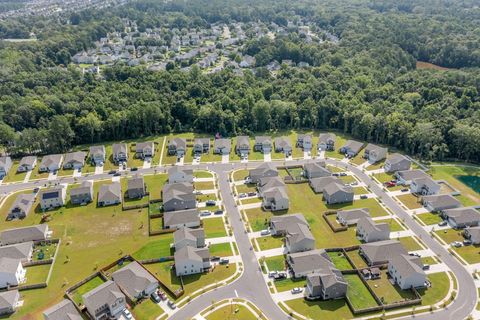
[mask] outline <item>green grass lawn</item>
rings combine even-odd
[[[283,241],[283,237],[264,236],[266,237],[263,237],[257,238],[257,241],[261,250],[267,250],[282,247],[284,243]]]
[[[212,178],[214,177],[212,173],[208,171],[200,170],[195,170],[193,173],[194,177],[197,178]]]
[[[231,264],[227,265],[217,265],[214,269],[209,272],[201,274],[183,276],[184,285],[184,289],[187,294],[191,294],[196,291],[206,286],[220,282],[223,280],[228,278],[234,274],[236,270],[235,264]]]
[[[197,202],[205,202],[209,200],[217,200],[217,197],[215,193],[208,193],[210,194],[206,194],[196,195],[196,198]]]
[[[366,168],[368,170],[366,171],[371,171],[379,169],[382,169],[385,163],[385,160],[382,160],[376,163],[372,164]]]
[[[406,290],[401,290],[397,285],[392,285],[388,279],[386,270],[383,270],[379,279],[371,280],[368,281],[369,286],[375,293],[385,304],[389,304],[402,301],[414,299],[415,297],[412,291]]]
[[[427,225],[431,225],[440,223],[440,222],[444,220],[441,218],[439,214],[434,214],[429,212],[427,213],[417,214],[416,217],[421,220],[421,221]]]
[[[243,169],[242,170],[238,170],[233,172],[233,180],[236,181],[243,181],[249,174],[249,170]]]
[[[345,169],[330,165],[327,165],[326,167],[330,172],[334,173],[338,173],[345,172]]]
[[[360,309],[372,307],[377,306],[378,304],[370,293],[367,288],[358,275],[354,274],[348,274],[343,276],[348,284],[347,296],[351,303],[355,309]]]
[[[223,237],[227,235],[222,217],[217,217],[219,218],[212,218],[204,219],[203,221],[203,225],[205,232],[206,238],[210,238]]]
[[[156,304],[150,299],[145,299],[140,303],[136,305],[133,309],[133,314],[136,319],[140,319],[153,320],[165,313],[164,312],[162,308]]]
[[[468,246],[463,246],[459,248],[450,247],[457,253],[470,264],[476,263],[480,263],[480,245],[470,245]],[[434,231],[439,236],[448,244],[454,241],[458,241],[463,242],[464,238],[462,234],[462,231],[458,231],[453,229],[448,229],[444,230]]]
[[[455,188],[461,192],[462,198],[462,203],[466,206],[475,205],[480,203],[480,193],[472,188],[475,185],[471,184],[470,186],[465,184],[473,179],[466,177],[478,177],[480,174],[480,167],[464,167],[452,165],[453,166],[432,166],[429,172],[434,179],[441,179],[445,180]]]
[[[218,244],[214,244],[210,245],[209,250],[211,255],[214,256],[218,256],[223,257],[232,256],[233,254],[230,243],[220,243]]]
[[[37,165],[36,169],[35,167],[30,177],[30,180],[37,179],[44,179],[48,178],[49,174],[48,172],[39,172],[39,165]],[[37,163],[40,164],[41,162],[41,158],[37,159]]]
[[[12,166],[7,174],[4,178],[3,181],[4,183],[13,182],[22,182],[27,174],[27,172],[17,173],[17,170],[19,166],[19,160],[13,160]]]
[[[356,269],[359,269],[367,267],[367,265],[365,261],[360,255],[358,250],[353,250],[355,251],[350,251],[346,253],[355,266]]]
[[[149,198],[152,199],[161,199],[161,191],[163,187],[167,182],[168,178],[168,174],[156,174],[152,175],[144,175],[144,181],[147,187],[147,191],[149,192]]]
[[[262,198],[260,197],[252,197],[254,198],[242,199],[241,198],[241,202],[243,205],[248,204],[256,203],[260,203],[262,202]]]
[[[245,212],[249,221],[249,223],[252,229],[252,231],[257,232],[255,231],[260,231],[267,228],[268,226],[268,222],[269,220],[273,215],[271,211],[266,211],[261,208],[253,208],[255,209],[251,209],[245,210]]]
[[[39,265],[26,267],[26,276],[27,280],[26,284],[28,285],[37,284],[45,282],[48,275],[49,269],[50,271],[51,264],[47,264],[45,265]]]
[[[213,145],[212,143],[212,147],[207,155],[205,153],[201,155],[201,163],[220,162],[221,162],[222,158],[222,156],[218,154],[213,154]]]
[[[411,194],[406,194],[398,196],[397,195],[397,199],[403,203],[408,209],[417,209],[422,208],[422,204],[419,202],[419,198],[418,198]]]
[[[392,232],[401,231],[405,230],[396,220],[392,218],[388,218],[388,219],[377,220],[374,222],[379,223],[388,223],[390,227],[390,231]]]
[[[43,253],[43,259],[41,260],[46,260],[54,257],[55,252],[57,247],[57,243],[53,243],[49,244],[43,244],[35,245],[33,251],[33,255],[32,259],[35,261],[40,260],[38,255]]]
[[[243,184],[235,186],[238,194],[243,193],[254,192],[258,191],[256,189],[256,185],[254,184]]]
[[[286,291],[289,291],[294,288],[298,287],[302,288],[307,285],[306,284],[306,279],[304,278],[297,279],[293,278],[287,278],[289,279],[285,279],[278,281],[274,281],[275,286],[278,292]]]
[[[62,168],[58,171],[57,176],[66,176],[70,177],[73,176],[74,170],[72,169],[64,169]]]
[[[366,162],[367,160],[363,158],[364,153],[365,152],[361,151],[355,157],[351,159],[350,160],[349,162],[353,164],[360,165]]]
[[[353,190],[354,190],[354,194],[357,195],[367,194],[370,193],[365,187],[354,187]]]
[[[164,257],[173,255],[173,250],[170,249],[170,244],[174,242],[173,239],[173,233],[169,233],[160,235],[152,237],[150,241],[138,250],[131,255],[138,260],[143,260]]]
[[[181,283],[180,279],[176,277],[175,271],[172,267],[175,261],[166,261],[162,262],[150,264],[146,264],[145,267],[152,273],[161,281],[163,285],[167,286],[171,291],[175,291],[181,287]]]
[[[285,303],[293,310],[300,314],[313,320],[327,320],[350,319],[354,318],[354,316],[351,312],[345,300],[341,299],[337,300],[319,301],[308,301],[302,298],[290,300]]]
[[[74,302],[78,305],[84,304],[83,303],[82,296],[88,292],[94,289],[104,283],[103,279],[98,276],[97,276],[81,286],[76,289],[72,294]]]
[[[423,250],[423,247],[412,237],[400,237],[398,240],[400,241],[407,251],[410,251]]]
[[[280,271],[285,270],[285,257],[282,255],[278,255],[280,256],[274,256],[265,258],[265,262],[267,266],[270,271]]]
[[[422,257],[421,259],[423,264],[430,264],[428,265],[436,264],[439,262],[432,257]]]
[[[205,182],[194,182],[194,186],[195,190],[210,190],[215,188],[214,183],[213,181],[209,181]]]
[[[233,304],[229,304],[225,306],[215,310],[206,317],[207,320],[257,320],[256,316],[248,309],[242,305]]]
[[[336,267],[337,269],[342,270],[348,270],[353,269],[352,265],[350,263],[347,259],[342,252],[328,252],[328,254],[333,263]]]
[[[346,184],[347,184],[357,181],[354,177],[355,176],[348,175],[346,176],[341,176],[340,179],[341,180]]]
[[[422,289],[417,289],[418,293],[422,296],[422,306],[428,306],[434,304],[440,301],[447,296],[450,286],[447,274],[448,273],[442,272],[438,273],[433,273],[428,275],[428,278],[432,285],[430,288]]]

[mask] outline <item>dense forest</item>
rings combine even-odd
[[[195,131],[233,135],[283,129],[337,129],[360,139],[390,145],[426,159],[455,158],[480,162],[480,1],[416,0],[403,1],[331,0],[318,1],[230,0],[161,1],[142,0],[114,9],[78,12],[72,15],[46,18],[36,17],[0,21],[0,38],[23,38],[34,32],[37,42],[14,43],[0,42],[0,143],[12,154],[42,153],[66,151],[74,144],[114,140],[170,132]],[[120,64],[105,69],[102,77],[82,73],[70,64],[73,54],[90,47],[108,32],[116,31],[121,18],[135,19],[140,29],[167,24],[176,28],[203,26],[216,22],[222,23],[261,21],[283,25],[288,21],[307,18],[339,38],[340,43],[309,44],[301,41],[295,32],[283,37],[254,39],[245,44],[244,53],[255,56],[259,68],[240,76],[227,69],[215,74],[205,74],[195,67],[186,72],[176,67],[160,72],[148,72],[144,66],[132,67]],[[274,76],[262,66],[273,60],[307,61],[312,67],[304,69],[285,66]],[[416,69],[417,60],[428,62],[451,69],[446,71]]]

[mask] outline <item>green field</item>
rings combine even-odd
[[[424,223],[427,225],[431,225],[440,223],[440,222],[444,220],[441,218],[439,214],[427,213],[422,213],[415,216],[419,219]]]
[[[232,304],[228,304],[228,305],[220,308],[216,310],[209,314],[206,318],[208,320],[257,320],[256,316],[248,309],[242,305]]]
[[[163,309],[156,304],[150,299],[145,299],[134,307],[133,311],[133,315],[138,319],[154,320],[155,319],[165,313],[164,312]]]
[[[308,301],[302,298],[291,300],[285,302],[291,309],[304,316],[308,317],[308,319],[317,320],[327,320],[350,319],[354,318],[354,316],[351,312],[345,300],[341,299],[337,300],[321,301]]]
[[[469,245],[458,248],[450,247],[457,253],[470,264],[476,263],[480,263],[480,245]],[[438,236],[444,240],[448,244],[454,241],[458,241],[463,242],[464,238],[462,234],[462,231],[458,231],[453,229],[448,229],[444,230],[440,230],[435,232]]]
[[[459,198],[464,206],[468,206],[475,205],[480,203],[480,192],[478,187],[480,172],[480,167],[467,167],[451,165],[444,166],[432,166],[429,172],[434,179],[442,179],[447,181],[452,186],[460,191],[461,195]]]
[[[217,218],[209,218],[202,220],[203,222],[203,226],[205,230],[205,234],[206,238],[210,238],[223,237],[227,235],[225,229],[225,228],[222,216]]]
[[[224,243],[214,244],[210,245],[209,249],[211,256],[219,256],[223,257],[232,256],[233,254],[230,243],[226,242],[228,243]]]
[[[261,250],[267,250],[277,248],[279,248],[283,246],[284,242],[282,237],[264,236],[266,237],[261,237],[257,238],[257,241]]]
[[[280,256],[274,256],[265,258],[265,262],[267,266],[270,271],[280,271],[285,270],[285,257],[282,255],[278,255]]]

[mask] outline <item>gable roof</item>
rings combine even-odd
[[[291,267],[295,274],[301,274],[306,272],[310,272],[322,268],[328,268],[331,264],[330,258],[329,258],[327,253],[322,249],[317,249],[308,251],[289,254],[287,256],[287,260],[290,267]]]
[[[392,153],[394,154],[390,154],[387,158],[387,161],[394,165],[399,163],[403,161],[410,161],[408,158],[401,154],[397,153]]]
[[[187,201],[193,201],[197,199],[194,193],[193,184],[186,182],[182,182],[180,183],[173,183],[164,185],[162,190],[162,194],[163,202],[165,203],[171,200],[176,199]]]
[[[35,194],[31,193],[32,194],[19,194],[12,205],[9,210],[10,213],[13,209],[18,208],[27,213],[29,212],[35,200]]]
[[[90,151],[90,155],[100,155],[104,156],[106,152],[105,151],[105,146],[103,145],[98,145],[96,146],[91,146],[89,150]]]
[[[131,178],[127,180],[127,190],[138,189],[143,189],[145,185],[144,181],[144,177],[142,175],[136,174]]]
[[[247,136],[237,136],[237,141],[236,143],[237,147],[242,146],[248,146],[246,147],[250,148],[249,137]]]
[[[310,179],[310,185],[318,192],[323,192],[323,189],[328,185],[332,183],[343,184],[343,182],[340,178],[333,176],[329,176],[325,177],[321,177],[315,178]]]
[[[462,208],[449,209],[445,210],[444,213],[449,219],[453,219],[457,224],[471,223],[472,222],[480,221],[480,214],[476,209],[469,207],[460,207]]]
[[[36,162],[37,158],[36,156],[26,156],[22,158],[19,164],[19,166],[34,166],[32,165]]]
[[[292,148],[292,144],[289,138],[289,137],[282,136],[280,137],[276,137],[274,141],[274,142],[276,148],[281,147],[282,149],[286,147]]]
[[[391,257],[390,263],[401,276],[403,278],[409,277],[413,274],[425,274],[422,268],[423,264],[419,257],[402,254],[397,255]]]
[[[87,155],[87,153],[86,152],[78,151],[77,152],[67,153],[65,156],[64,163],[75,162],[83,163]]]
[[[198,238],[205,238],[205,233],[203,228],[192,229],[192,228],[185,227],[181,227],[176,230],[173,235],[174,237],[174,242],[176,243],[186,239],[194,241],[197,241]]]
[[[341,210],[337,211],[337,217],[341,218],[346,221],[353,221],[351,222],[357,221],[361,218],[368,217],[370,217],[369,209],[367,208],[357,208],[355,209],[345,210]]]
[[[273,163],[269,162],[265,162],[255,168],[250,170],[249,173],[250,176],[260,176],[264,175],[267,171],[276,171],[278,175],[278,171],[276,167]]]
[[[197,209],[187,209],[189,210],[173,211],[164,212],[163,221],[164,219],[164,226],[166,227],[170,226],[187,224],[192,223],[196,223],[200,224],[200,218]]]
[[[454,197],[454,196],[446,194],[442,194],[438,195],[434,195],[424,196],[422,197],[422,201],[423,203],[427,202],[431,204],[433,208],[454,208],[459,207],[461,206],[461,202]]]
[[[5,258],[15,259],[25,261],[29,259],[32,251],[33,246],[33,242],[31,241],[27,241],[29,242],[25,242],[11,245],[3,246],[0,247],[0,257]]]
[[[361,142],[354,140],[347,140],[342,148],[347,148],[351,150],[355,153],[358,153],[362,148],[364,144]]]
[[[196,248],[189,246],[185,246],[180,249],[175,251],[174,256],[175,263],[180,263],[185,261],[186,260],[191,260],[199,262],[203,262],[205,260],[210,258],[209,248]]]
[[[16,305],[18,301],[19,295],[19,291],[17,290],[10,290],[6,291],[0,292],[0,309],[13,309]],[[70,319],[73,320],[78,320],[76,319]]]
[[[297,224],[303,224],[308,226],[308,223],[305,218],[302,214],[296,213],[298,214],[292,214],[281,216],[273,216],[270,221],[270,222],[274,227],[277,232],[288,232],[291,228],[295,228],[296,223]]]
[[[225,148],[230,149],[231,147],[231,140],[229,139],[223,138],[219,138],[221,139],[215,139],[214,142],[214,148],[219,149],[223,149]]]
[[[398,171],[396,174],[402,178],[403,180],[408,181],[419,178],[429,177],[427,173],[426,173],[422,170],[418,169],[414,169],[412,170],[408,170]]]
[[[396,240],[385,240],[383,241],[373,242],[360,245],[360,247],[365,255],[369,258],[372,263],[379,262],[388,261],[394,256],[404,254],[408,254],[408,253],[400,242]]]
[[[146,148],[150,148],[153,152],[154,148],[154,142],[152,141],[145,141],[147,142],[142,142],[136,143],[136,152],[144,152],[142,151]]]
[[[44,311],[44,317],[48,320],[81,320],[83,319],[77,310],[74,305],[70,300],[64,299],[59,303],[48,309]]]
[[[194,143],[194,145],[202,145],[202,146],[206,144],[210,145],[210,138],[195,138]]]
[[[4,230],[0,235],[2,245],[5,245],[14,243],[30,241],[45,240],[48,228],[48,224],[42,224],[26,227],[16,228],[12,229]]]
[[[112,151],[114,155],[121,153],[127,154],[127,145],[124,143],[117,143],[112,145]]]
[[[142,266],[136,261],[133,261],[126,266],[112,273],[112,277],[115,282],[131,297],[136,297],[152,284],[158,283],[158,281]]]
[[[87,307],[90,307],[96,310],[105,305],[111,305],[119,299],[125,299],[125,295],[121,291],[115,282],[109,280],[83,295],[82,299]]]
[[[272,140],[270,136],[255,136],[255,144],[260,144],[267,143],[271,144],[272,142]]]
[[[54,164],[60,165],[63,156],[60,154],[56,154],[52,155],[47,155],[43,157],[41,162],[41,166],[48,167]]]
[[[357,229],[359,228],[363,228],[367,233],[376,232],[386,232],[390,233],[390,227],[388,223],[377,223],[370,217],[361,217],[357,222]]]
[[[346,185],[342,183],[335,182],[331,182],[324,187],[323,192],[323,193],[328,195],[332,195],[338,192],[351,193],[353,193],[354,192],[352,186]]]
[[[289,243],[292,244],[298,243],[306,239],[309,240],[315,241],[315,239],[313,235],[310,230],[309,226],[302,223],[297,223],[289,226],[287,232],[286,238],[287,238]]]
[[[93,181],[89,180],[85,180],[87,181],[83,181],[81,185],[70,190],[70,197],[79,195],[88,194],[92,195],[91,192],[93,192]]]
[[[110,184],[105,184],[101,185],[98,194],[98,202],[104,202],[115,201],[119,199],[121,199],[121,186],[119,182],[114,182]]]
[[[193,175],[193,170],[191,169],[187,169],[180,166],[171,166],[173,167],[169,168],[168,173],[169,176],[175,173],[180,172],[181,172],[186,175]]]
[[[322,171],[320,172],[326,171],[329,173],[330,173],[325,167],[326,164],[324,160],[314,160],[316,161],[311,161],[304,164],[304,170],[311,172]]]
[[[186,149],[186,139],[182,138],[179,138],[177,137],[170,140],[168,146],[171,147]]]
[[[334,143],[336,139],[336,135],[332,133],[323,133],[319,134],[319,143],[323,143],[327,144],[330,143]]]

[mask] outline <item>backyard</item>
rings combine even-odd
[[[362,309],[376,306],[378,305],[374,298],[368,290],[367,288],[360,278],[360,276],[356,274],[347,274],[343,276],[348,284],[347,297],[352,305],[356,309]]]

